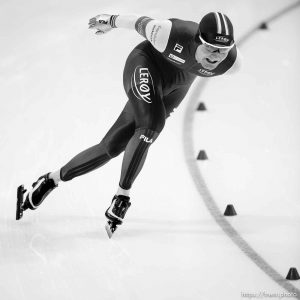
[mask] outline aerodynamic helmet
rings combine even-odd
[[[218,48],[230,48],[234,46],[234,33],[233,26],[229,18],[225,14],[218,12],[210,12],[204,16],[201,20],[199,24],[199,28],[198,32],[199,36],[201,42],[211,45]]]

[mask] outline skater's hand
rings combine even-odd
[[[97,31],[94,33],[98,35],[106,33],[112,29],[113,28],[111,25],[111,19],[112,15],[105,14],[101,14],[94,17],[89,20],[89,29],[93,29]]]

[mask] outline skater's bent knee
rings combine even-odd
[[[112,143],[112,142],[106,145],[106,151],[107,155],[111,158],[113,158],[117,156],[124,151],[125,147],[120,147],[120,144],[116,143]]]
[[[155,118],[145,117],[142,121],[138,122],[137,127],[138,128],[146,128],[153,131],[160,133],[163,129],[165,125],[165,117],[161,118]]]

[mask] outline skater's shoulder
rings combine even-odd
[[[169,20],[171,21],[172,25],[172,32],[173,30],[174,34],[183,35],[191,35],[195,36],[198,30],[198,26],[199,26],[196,22],[188,20],[185,20],[177,18],[170,18]]]

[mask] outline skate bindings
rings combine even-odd
[[[112,200],[110,207],[106,210],[105,215],[108,219],[108,221],[105,227],[109,238],[111,238],[114,232],[117,228],[117,225],[121,225],[123,222],[123,220],[128,209],[131,205],[129,197],[121,195],[115,195]]]
[[[29,209],[34,210],[38,208],[38,207],[53,189],[57,187],[53,179],[50,179],[49,176],[50,173],[47,174],[42,176],[38,178],[38,180],[32,184],[32,190],[28,192],[28,193],[24,202],[24,195],[26,192],[26,190],[23,185],[19,186],[17,190],[17,199],[16,220],[17,220],[21,219],[25,210],[29,208]]]

